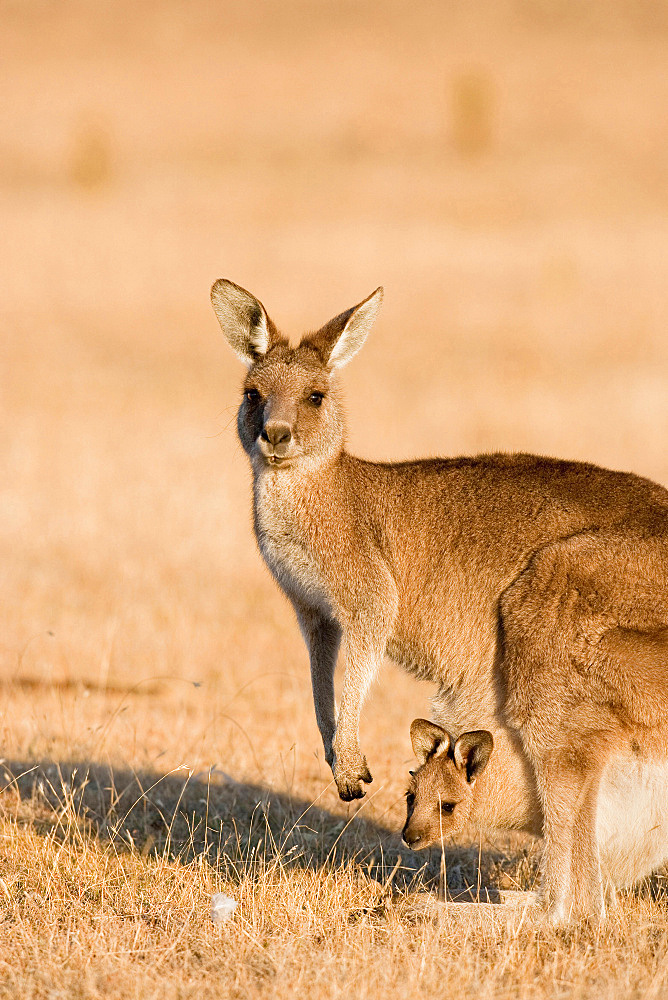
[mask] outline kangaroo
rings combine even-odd
[[[411,783],[406,794],[407,816],[402,835],[403,842],[412,850],[422,850],[460,833],[469,823],[493,827],[499,804],[497,800],[502,793],[501,789],[486,788],[483,795],[479,795],[477,780],[488,765],[494,746],[493,734],[485,730],[462,733],[455,741],[443,727],[423,719],[415,719],[411,726],[411,740],[419,765],[415,771],[410,771]],[[517,818],[520,825],[525,817],[524,805],[516,801],[510,805],[519,812]],[[504,827],[517,825],[508,822],[507,816]]]
[[[309,652],[316,719],[341,799],[360,798],[372,777],[359,744],[359,719],[365,696],[386,654],[413,674],[435,682],[434,714],[452,733],[486,730],[494,734],[495,752],[486,772],[503,775],[504,793],[497,820],[517,824],[517,802],[526,804],[525,824],[539,816],[543,839],[542,897],[554,922],[579,914],[605,915],[597,825],[602,784],[615,786],[618,801],[627,793],[630,811],[668,785],[668,491],[647,479],[586,464],[523,454],[500,454],[386,463],[367,462],[348,453],[338,373],[362,347],[381,305],[382,288],[290,347],[255,296],[222,278],[212,288],[212,305],[228,342],[247,367],[237,422],[239,437],[252,467],[254,526],[259,548],[273,576],[292,603]],[[339,711],[335,714],[333,676],[341,643],[347,655]]]
[[[412,774],[406,797],[407,816],[402,835],[407,846],[414,850],[421,850],[455,836],[469,823],[481,829],[519,828],[535,834],[540,828],[542,818],[535,802],[507,801],[503,770],[483,775],[494,749],[493,735],[488,731],[467,732],[454,739],[443,727],[423,719],[415,719],[411,726],[411,741],[419,766]],[[614,904],[617,889],[631,886],[665,862],[668,855],[668,788],[664,765],[646,765],[638,752],[621,755],[613,756],[602,771],[596,815],[596,834],[606,899]]]

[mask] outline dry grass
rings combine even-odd
[[[415,997],[430,989],[438,995],[523,996],[663,997],[668,975],[667,901],[661,888],[627,899],[604,931],[582,927],[559,934],[519,913],[506,922],[482,913],[460,919],[454,912],[426,918],[412,902],[415,892],[430,887],[429,868],[416,871],[381,845],[388,836],[372,824],[336,822],[332,814],[267,789],[209,778],[137,776],[111,769],[60,769],[46,764],[5,787],[2,823],[4,869],[1,883],[4,942],[0,996],[175,997],[346,995],[374,998],[387,991]],[[451,889],[476,879],[477,849],[448,849]],[[521,886],[534,873],[529,857],[505,854],[483,862],[488,880],[500,861]],[[225,891],[239,903],[230,921],[214,927],[209,915],[212,892]]]
[[[437,859],[412,855],[399,845],[411,718],[426,713],[429,690],[387,666],[364,715],[362,737],[376,779],[361,807],[346,807],[335,797],[314,724],[305,653],[290,611],[260,564],[250,533],[247,468],[235,439],[234,418],[240,370],[221,340],[206,297],[212,279],[225,274],[259,293],[280,325],[294,332],[327,319],[383,282],[388,294],[378,329],[346,375],[353,450],[375,457],[521,448],[590,459],[668,481],[667,208],[668,7],[636,1],[443,4],[288,2],[41,3],[17,0],[2,6],[0,203],[5,247],[0,298],[2,392],[0,510],[0,735],[6,776],[0,785],[0,995],[25,998],[339,996],[507,996],[660,997],[668,994],[667,913],[661,878],[626,899],[609,928],[558,935],[532,921],[434,921],[415,914],[415,893],[433,887]],[[509,883],[529,888],[535,876],[535,844],[501,837],[448,847],[450,891]],[[216,928],[209,919],[210,897],[223,890],[240,903],[231,922]]]

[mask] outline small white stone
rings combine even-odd
[[[214,924],[220,924],[230,919],[237,906],[237,901],[230,897],[222,893],[216,893],[212,896],[211,905],[211,918]]]

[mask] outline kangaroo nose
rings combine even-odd
[[[265,425],[261,434],[262,439],[270,443],[274,446],[281,444],[285,444],[289,443],[292,437],[291,427],[288,424],[280,422],[272,422]]]
[[[405,829],[402,834],[402,838],[405,844],[410,848],[417,843],[422,839],[420,835],[415,834]]]

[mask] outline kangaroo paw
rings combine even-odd
[[[350,801],[364,797],[365,791],[359,781],[355,780],[344,779],[337,782],[337,787],[340,798],[344,801]]]
[[[344,767],[335,759],[333,771],[340,798],[345,801],[350,801],[364,796],[365,792],[361,783],[369,784],[373,779],[364,756],[360,755],[354,766]]]
[[[373,780],[372,776],[367,764],[366,759],[364,759],[363,765],[360,772],[360,777],[361,781],[369,785]]]

